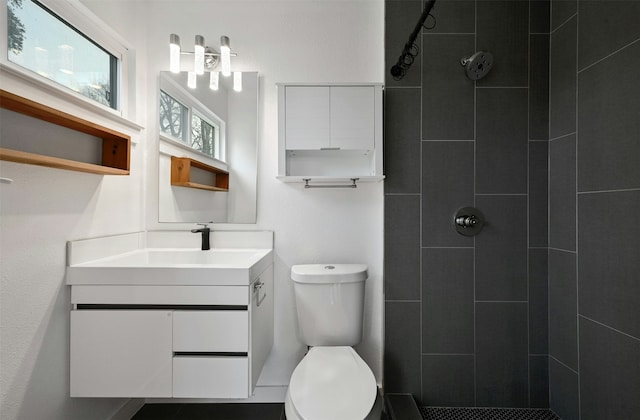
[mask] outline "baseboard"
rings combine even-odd
[[[145,403],[145,399],[130,399],[113,414],[108,420],[130,420],[142,407]]]
[[[387,393],[385,396],[386,410],[389,420],[422,420],[422,416],[420,410],[411,394],[391,394]]]

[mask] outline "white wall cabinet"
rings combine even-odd
[[[248,398],[252,394],[265,361],[273,344],[273,266],[271,265],[247,286],[103,286],[72,286],[71,336],[70,379],[70,393],[72,397],[177,398]],[[203,296],[217,296],[221,294],[227,296],[224,303],[215,298],[210,301],[203,301]],[[171,288],[174,293],[176,302],[168,303],[166,288]],[[245,289],[242,293],[224,294],[229,287]]]
[[[358,178],[362,180],[382,180],[382,85],[377,84],[329,85],[312,85],[278,84],[279,106],[279,178],[285,181],[300,181],[306,178],[312,178],[321,180]]]

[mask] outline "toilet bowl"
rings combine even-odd
[[[382,406],[381,399],[378,394],[375,378],[371,370],[361,357],[357,354],[353,348],[345,346],[313,346],[295,369],[291,378],[285,401],[285,413],[288,420],[376,420],[380,418]]]

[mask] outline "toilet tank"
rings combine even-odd
[[[367,276],[367,266],[362,264],[310,264],[293,266],[291,270],[291,277],[294,283],[294,290],[300,338],[307,346],[352,346],[358,344],[362,338],[365,283]]]

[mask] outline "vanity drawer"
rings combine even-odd
[[[249,315],[247,310],[191,311],[184,311],[176,310],[173,314],[173,352],[236,352],[247,353],[249,348]]]
[[[173,357],[173,398],[249,398],[248,380],[249,376],[249,366],[248,357],[214,357],[192,356]]]

